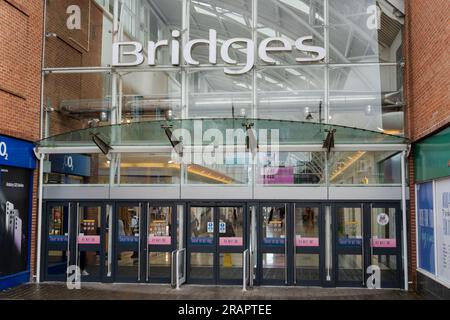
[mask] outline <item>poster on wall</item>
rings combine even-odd
[[[437,240],[436,242],[437,246],[437,264],[438,262],[437,274],[439,278],[450,283],[450,179],[439,181],[436,182],[436,202],[437,224],[436,222],[437,230],[436,234]]]
[[[434,215],[433,192],[433,182],[417,184],[417,203],[418,247],[418,253],[419,267],[422,269],[434,274],[435,272],[435,250],[434,227]]]
[[[28,222],[29,200],[29,191],[30,175],[29,170],[5,166],[0,166],[0,241],[1,245],[0,250],[0,277],[10,275],[27,270],[28,245]]]

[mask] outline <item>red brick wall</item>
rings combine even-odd
[[[408,122],[408,134],[415,141],[435,131],[450,122],[450,72],[449,53],[450,33],[449,29],[450,21],[450,1],[444,0],[425,1],[421,0],[407,0],[406,3],[407,7],[406,28],[407,36],[406,40],[407,76]]]
[[[437,131],[450,123],[450,64],[448,59],[450,51],[450,34],[449,30],[450,20],[450,0],[435,0],[431,1],[417,0],[405,0],[406,8],[405,43],[406,71],[406,80],[407,116],[406,131],[410,139],[414,142]],[[409,158],[410,198],[410,218],[411,230],[409,242],[410,256],[410,280],[416,282],[416,267],[417,263],[416,250],[415,191],[413,154]]]
[[[0,0],[0,134],[28,140],[35,141],[39,139],[40,125],[40,100],[41,78],[42,35],[43,21],[43,1],[37,0]],[[31,269],[33,274],[35,269],[37,205],[38,170],[34,174],[32,215],[31,254]]]

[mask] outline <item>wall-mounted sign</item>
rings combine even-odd
[[[4,165],[24,168],[31,169],[36,169],[36,159],[33,150],[34,145],[32,143],[8,137],[4,136],[0,136],[0,165]]]
[[[51,172],[56,173],[65,174],[74,176],[89,177],[91,174],[91,158],[92,157],[78,154],[52,154],[48,157],[51,163]]]
[[[223,71],[227,74],[244,74],[250,71],[253,67],[255,63],[255,56],[258,55],[261,60],[272,65],[278,63],[275,59],[269,56],[269,53],[282,52],[292,52],[294,49],[299,51],[305,53],[305,57],[294,59],[299,63],[320,61],[324,59],[326,55],[325,48],[314,46],[307,43],[313,40],[312,36],[300,37],[292,44],[288,39],[280,37],[273,37],[261,40],[256,54],[254,49],[255,45],[253,39],[241,38],[234,38],[222,42],[220,53],[220,57],[225,63],[236,66],[233,68],[225,67]],[[185,47],[180,50],[180,43],[179,39],[181,35],[180,31],[176,30],[172,31],[172,40],[149,41],[145,46],[139,42],[118,42],[113,44],[112,59],[112,67],[132,67],[142,65],[146,59],[149,66],[156,66],[156,61],[157,53],[160,48],[169,47],[171,54],[171,64],[175,66],[179,65],[181,60],[180,51],[182,51],[184,60],[188,65],[198,65],[201,63],[193,58],[192,53],[194,47],[200,45],[206,45],[209,49],[209,64],[216,65],[218,56],[217,49],[219,43],[216,30],[210,28],[209,33],[209,39],[197,39],[191,40],[186,43]],[[240,62],[231,57],[230,50],[238,45],[241,53],[245,55],[245,61]],[[144,50],[147,54],[146,58],[144,54]]]

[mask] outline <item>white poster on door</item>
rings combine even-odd
[[[438,266],[437,270],[439,278],[447,282],[450,282],[450,179],[439,181],[436,182],[436,209],[437,219],[436,223],[437,239],[437,258]]]

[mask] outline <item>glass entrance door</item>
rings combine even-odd
[[[294,284],[302,286],[319,286],[323,284],[324,266],[324,258],[325,250],[323,233],[324,217],[321,204],[309,204],[299,203],[294,205],[294,221],[293,225],[294,241],[294,257],[293,261],[294,267]]]
[[[106,258],[106,254],[108,243],[107,221],[105,205],[93,203],[77,203],[75,226],[76,234],[76,250],[75,254],[76,264],[80,269],[81,273],[81,281],[100,281],[104,280],[105,272],[107,263]]]
[[[378,267],[380,272],[380,287],[385,288],[400,288],[402,284],[401,245],[401,214],[399,205],[395,203],[362,203],[360,204],[341,204],[335,205],[334,216],[335,250],[335,277],[337,286],[345,286],[366,287],[368,279],[374,284],[375,279],[370,277],[373,273],[374,267]],[[368,269],[370,265],[372,270]]]
[[[363,204],[337,204],[333,215],[334,219],[335,255],[334,254],[336,267],[335,276],[337,286],[352,287],[357,287],[364,286],[365,282],[365,264],[366,252],[364,242],[364,208]]]
[[[140,282],[142,278],[141,272],[142,268],[141,237],[140,238],[141,223],[143,212],[143,203],[116,203],[115,222],[115,244],[115,281],[122,282]]]
[[[109,230],[108,217],[106,213],[106,205],[95,203],[59,202],[48,202],[46,205],[46,216],[44,233],[46,236],[44,243],[44,257],[43,261],[44,279],[51,281],[66,281],[69,267],[79,267],[81,275],[81,281],[106,281],[106,273],[108,265],[107,256],[108,258],[109,240],[108,242]],[[70,271],[73,275],[74,270]]]
[[[245,236],[246,221],[244,212],[244,205],[204,206],[198,205],[191,205],[188,210],[188,238],[187,245],[188,253],[187,257],[188,271],[187,282],[194,283],[225,284],[237,284],[242,283],[243,265],[242,254],[246,245],[247,240]]]
[[[370,250],[370,264],[380,267],[381,288],[401,288],[403,275],[402,270],[401,247],[401,212],[399,204],[379,203],[372,203],[370,206],[370,222],[371,238],[369,242]]]
[[[66,281],[67,275],[67,268],[72,264],[73,264],[75,253],[73,249],[75,245],[75,233],[71,231],[71,226],[73,226],[75,221],[74,218],[75,215],[73,209],[72,204],[67,202],[63,202],[59,203],[47,203],[46,208],[46,230],[45,253],[43,261],[44,279],[48,281]]]
[[[146,272],[145,277],[147,282],[158,283],[170,283],[171,279],[171,252],[175,250],[177,242],[176,231],[177,221],[176,206],[166,204],[150,203],[147,205],[146,230],[146,243],[145,247],[146,263]]]
[[[291,273],[288,268],[292,247],[287,244],[293,242],[288,224],[289,205],[285,203],[279,204],[261,205],[258,217],[259,221],[259,230],[258,235],[259,241],[258,267],[259,273],[258,279],[261,284],[278,285],[288,285],[292,280]]]

